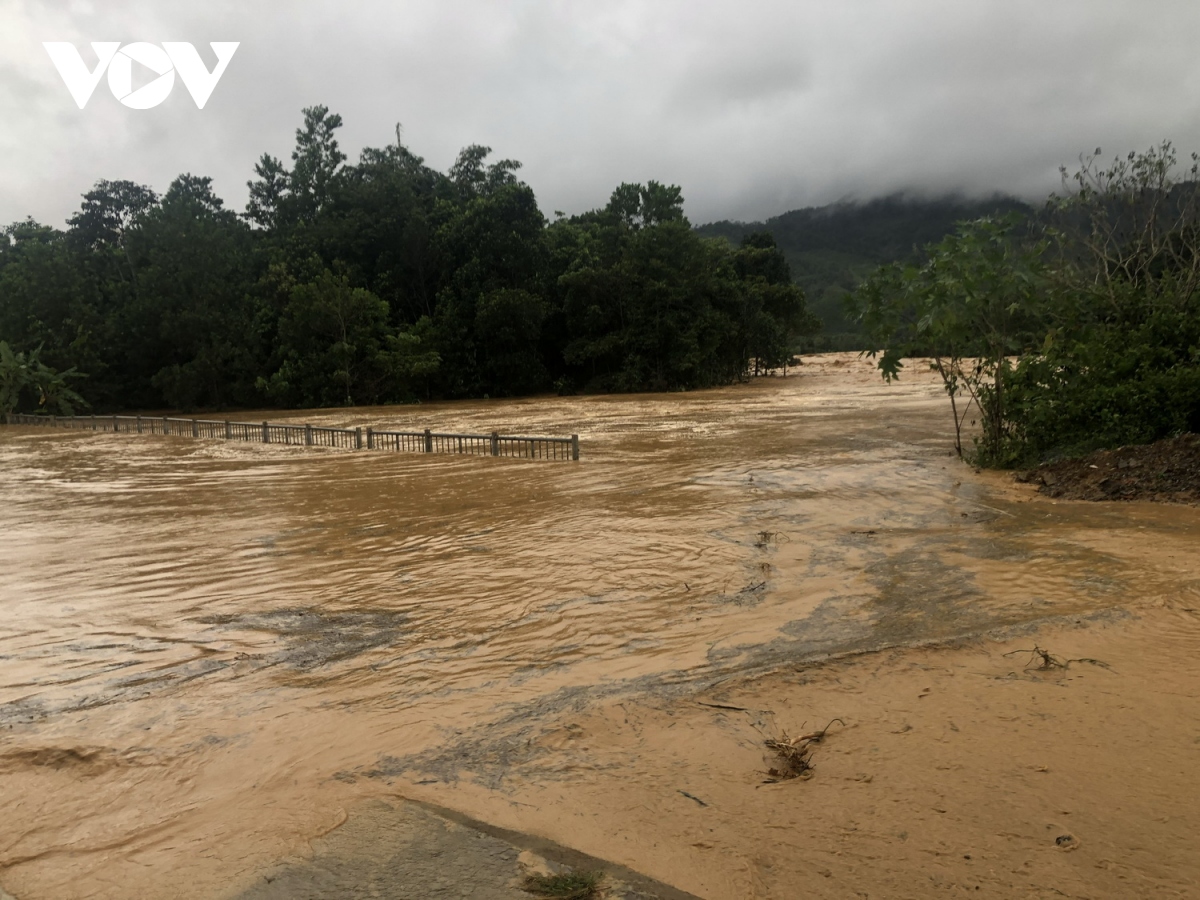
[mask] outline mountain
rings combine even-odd
[[[1032,208],[1016,198],[998,196],[983,200],[969,200],[959,197],[920,199],[900,194],[864,202],[845,201],[820,207],[800,208],[760,222],[718,221],[695,228],[704,237],[724,238],[736,246],[746,234],[762,230],[771,233],[790,264],[793,278],[805,291],[809,306],[824,322],[824,332],[806,341],[805,350],[859,349],[858,326],[845,317],[841,299],[875,268],[885,263],[916,258],[922,246],[937,241],[954,230],[956,222],[1007,212],[1032,213]]]

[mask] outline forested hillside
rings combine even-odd
[[[1015,199],[999,197],[981,201],[970,201],[959,198],[919,199],[898,195],[862,203],[843,202],[821,207],[798,209],[758,223],[722,221],[697,227],[698,233],[708,237],[724,237],[736,246],[747,233],[762,232],[771,234],[788,262],[795,281],[805,292],[810,310],[820,318],[824,328],[803,343],[815,349],[859,349],[863,346],[860,325],[846,318],[842,299],[880,264],[917,258],[918,249],[953,232],[957,222],[1014,211],[1029,212],[1029,207]]]
[[[489,147],[467,146],[447,172],[435,171],[401,142],[363,150],[357,163],[349,164],[335,137],[342,120],[323,106],[306,109],[289,164],[265,154],[256,165],[245,212],[229,211],[206,177],[182,174],[162,193],[128,181],[99,181],[63,230],[28,220],[4,228],[0,246],[0,412],[16,408],[55,411],[79,402],[53,371],[58,370],[94,410],[338,405],[539,392],[673,390],[729,383],[787,360],[797,339],[817,326],[770,235],[746,233],[733,245],[701,237],[684,217],[681,190],[654,182],[619,185],[603,207],[548,224],[514,160],[492,160]]]

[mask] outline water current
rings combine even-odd
[[[1144,504],[1080,517],[1076,504],[1031,505],[1002,476],[975,472],[948,454],[950,417],[937,384],[917,369],[891,387],[851,356],[827,356],[783,377],[719,390],[669,395],[527,399],[246,415],[246,419],[582,436],[579,463],[329,450],[11,427],[0,431],[0,883],[22,898],[229,895],[259,868],[341,822],[351,801],[387,790],[386,776],[453,766],[454,748],[502,722],[625,692],[677,689],[791,660],[963,634],[991,626],[1101,610],[1118,604],[1134,582],[1143,597],[1200,591],[1184,560],[1200,534],[1195,512]]]

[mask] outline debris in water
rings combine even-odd
[[[776,783],[780,781],[801,778],[806,780],[811,777],[813,767],[811,762],[812,748],[823,740],[829,728],[836,722],[845,727],[844,721],[839,718],[834,718],[821,730],[807,733],[795,738],[788,738],[785,731],[779,739],[769,739],[764,742],[765,746],[776,754],[779,764],[769,768],[767,774],[771,777],[762,783]]]
[[[1024,670],[1033,669],[1039,671],[1055,669],[1067,669],[1073,663],[1085,663],[1111,670],[1111,666],[1104,662],[1093,658],[1081,658],[1063,659],[1052,654],[1048,651],[1035,644],[1032,649],[1019,649],[1004,654],[1005,658],[1022,654],[1030,654],[1030,659]]]
[[[761,550],[773,543],[777,545],[781,542],[789,542],[787,535],[781,532],[773,532],[765,530],[758,532],[754,545]]]

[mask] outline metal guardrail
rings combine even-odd
[[[336,449],[452,454],[578,461],[579,457],[579,439],[577,434],[566,437],[503,435],[496,432],[485,434],[436,433],[428,429],[421,431],[399,431],[284,424],[267,422],[257,423],[172,417],[122,416],[60,416],[11,413],[6,417],[9,425],[32,425],[115,433],[155,434],[278,444],[327,447]]]

